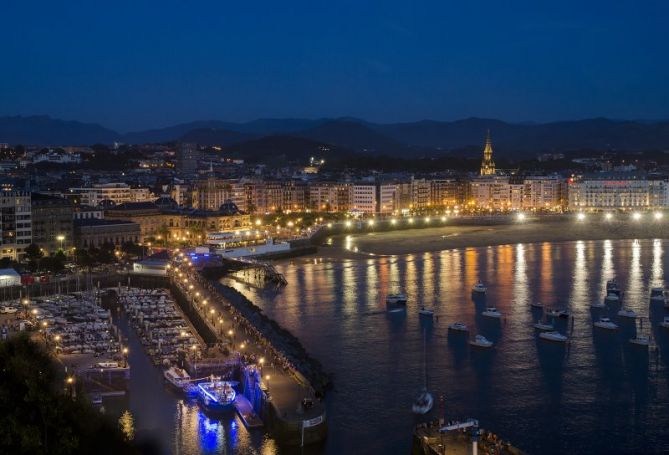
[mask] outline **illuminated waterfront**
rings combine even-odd
[[[668,449],[669,400],[666,355],[669,351],[669,337],[656,326],[664,314],[662,306],[652,313],[654,335],[661,351],[659,359],[628,344],[635,330],[634,322],[620,322],[621,330],[616,334],[593,333],[592,315],[610,315],[616,321],[615,310],[591,310],[590,303],[604,298],[607,279],[617,276],[625,292],[624,304],[644,317],[643,332],[649,335],[649,287],[665,285],[667,242],[627,240],[510,245],[389,257],[363,257],[359,259],[302,258],[282,263],[277,267],[290,284],[279,292],[262,292],[238,282],[234,284],[282,325],[292,331],[335,377],[335,390],[329,397],[330,426],[327,453],[409,451],[414,418],[409,409],[420,384],[421,328],[427,328],[431,391],[437,396],[445,393],[447,418],[477,417],[484,428],[489,428],[531,453],[562,453],[573,452],[616,453]],[[569,349],[538,340],[532,324],[541,316],[528,304],[537,300],[549,306],[569,308],[575,318]],[[463,339],[448,337],[446,326],[455,321],[465,322],[474,333],[482,333],[497,344],[491,352],[471,352]],[[410,297],[406,315],[387,315],[383,295],[395,289],[403,289]],[[484,300],[473,302],[469,288],[480,277],[490,286]],[[487,303],[496,306],[505,315],[501,324],[479,317]],[[431,324],[420,320],[417,311],[421,304],[434,308],[437,319]],[[557,321],[558,331],[568,331],[567,322]]]
[[[633,322],[622,322],[619,333],[593,333],[591,302],[603,299],[607,279],[617,276],[626,294],[623,303],[645,318],[649,317],[649,287],[664,285],[669,242],[652,240],[636,242],[627,240],[512,245],[387,257],[338,258],[310,257],[281,262],[277,267],[290,283],[279,291],[260,291],[239,282],[232,282],[270,316],[294,333],[334,376],[335,390],[328,395],[329,433],[325,448],[326,453],[408,453],[414,419],[409,409],[421,382],[422,327],[427,329],[431,389],[436,397],[444,393],[447,418],[477,417],[482,425],[531,453],[630,453],[669,449],[669,380],[665,353],[669,353],[669,335],[656,327],[664,314],[661,302],[652,314],[653,334],[661,351],[659,358],[634,348],[627,341],[635,331]],[[138,436],[147,433],[177,453],[248,453],[279,454],[296,452],[276,447],[274,441],[260,433],[250,434],[236,417],[232,422],[210,420],[196,405],[168,392],[163,386],[161,373],[150,365],[135,337],[130,339],[132,369],[130,404]],[[569,348],[537,340],[533,325],[541,313],[529,308],[531,300],[569,308],[576,318]],[[463,338],[447,336],[447,325],[455,321],[466,322],[473,334],[481,333],[497,344],[491,352],[472,352]],[[383,295],[394,289],[403,289],[409,297],[406,315],[387,315]],[[470,287],[480,276],[489,285],[487,297],[473,302]],[[498,307],[505,319],[498,324],[479,315],[488,303]],[[420,320],[417,311],[421,303],[436,310],[432,324]],[[560,319],[557,329],[566,332],[568,324]],[[649,334],[648,318],[643,320],[643,332]],[[320,453],[321,449],[311,448],[304,453]],[[613,308],[608,314],[617,320]]]

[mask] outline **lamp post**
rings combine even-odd
[[[65,239],[65,236],[61,234],[56,237],[56,238],[60,243],[60,249],[62,252],[63,248],[63,243]]]

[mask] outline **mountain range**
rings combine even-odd
[[[123,134],[96,124],[56,119],[46,116],[0,116],[0,142],[15,144],[48,145],[88,145],[96,143],[164,143],[176,141],[194,142],[204,145],[218,145],[249,152],[255,146],[266,150],[275,141],[279,141],[281,146],[294,146],[305,149],[308,140],[311,148],[326,144],[344,150],[372,155],[381,154],[399,156],[426,156],[465,151],[479,152],[485,139],[486,132],[490,130],[495,150],[511,157],[527,156],[542,152],[560,152],[583,149],[607,151],[628,151],[669,150],[669,121],[630,121],[601,118],[543,123],[512,123],[494,119],[472,118],[454,121],[440,121],[428,120],[400,123],[374,123],[354,118],[290,119],[260,119],[243,123],[210,120],[184,123],[164,128],[132,132]]]

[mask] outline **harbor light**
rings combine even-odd
[[[124,347],[122,351],[123,354],[125,355],[129,354],[127,353],[129,352],[127,347]]]
[[[54,338],[54,340],[57,344],[61,339],[61,336],[60,335],[56,335]]]
[[[584,221],[586,217],[584,213],[581,212],[577,214],[577,220],[580,221]]]
[[[332,226],[332,223],[327,223],[327,227],[330,228],[332,228],[333,224]]]
[[[347,227],[351,227],[351,222],[349,219],[347,222],[346,220],[345,226]]]
[[[70,376],[68,377],[67,377],[66,381],[68,385],[69,385],[73,384],[74,380],[75,379],[71,376]]]
[[[213,308],[210,310],[210,314],[213,314],[211,315],[215,314],[215,310]]]
[[[428,223],[430,222],[430,217],[425,217],[425,222]]]
[[[638,221],[642,218],[641,213],[637,212],[634,212],[632,216],[632,218],[636,221]]]
[[[199,291],[198,293],[197,291],[195,294],[196,297],[199,297],[200,295]]]
[[[396,225],[397,221],[396,219],[391,219],[391,223],[392,225]]]
[[[518,213],[517,216],[517,220],[520,221],[524,221],[526,217],[524,213]]]
[[[228,333],[229,336],[232,336],[234,332],[232,331],[234,330],[229,330]]]
[[[245,343],[243,343],[240,345],[240,349],[244,349],[245,347]]]
[[[192,290],[194,287],[194,285],[192,284],[189,285],[189,290]]]
[[[181,331],[180,334],[181,337],[185,337],[187,335],[185,331]]]
[[[612,213],[606,213],[605,215],[605,219],[608,221],[612,220],[613,217]]]
[[[656,212],[654,213],[654,217],[657,221],[658,220],[662,219],[663,215],[661,212]]]
[[[413,218],[409,218],[408,221],[411,225],[414,221],[414,220]]]
[[[368,225],[370,226],[374,226],[374,221],[375,220],[371,219],[368,221]]]
[[[261,357],[259,360],[259,362],[261,366],[263,365],[265,360],[264,357]]]
[[[441,219],[442,222],[446,222],[446,216],[442,216]]]

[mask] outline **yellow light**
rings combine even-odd
[[[581,212],[577,214],[577,220],[580,221],[581,221],[585,220],[586,216],[584,213]]]
[[[374,226],[374,221],[375,220],[371,219],[368,221],[368,225],[370,226]]]
[[[611,213],[607,213],[605,214],[605,218],[608,222],[609,221],[613,218],[613,214]]]
[[[517,220],[520,221],[524,221],[526,217],[524,213],[518,213],[517,216]]]
[[[632,216],[635,221],[639,221],[640,220],[642,216],[641,213],[637,212],[634,212]]]
[[[662,219],[663,215],[661,212],[656,212],[654,213],[654,217],[657,221],[658,220]]]

